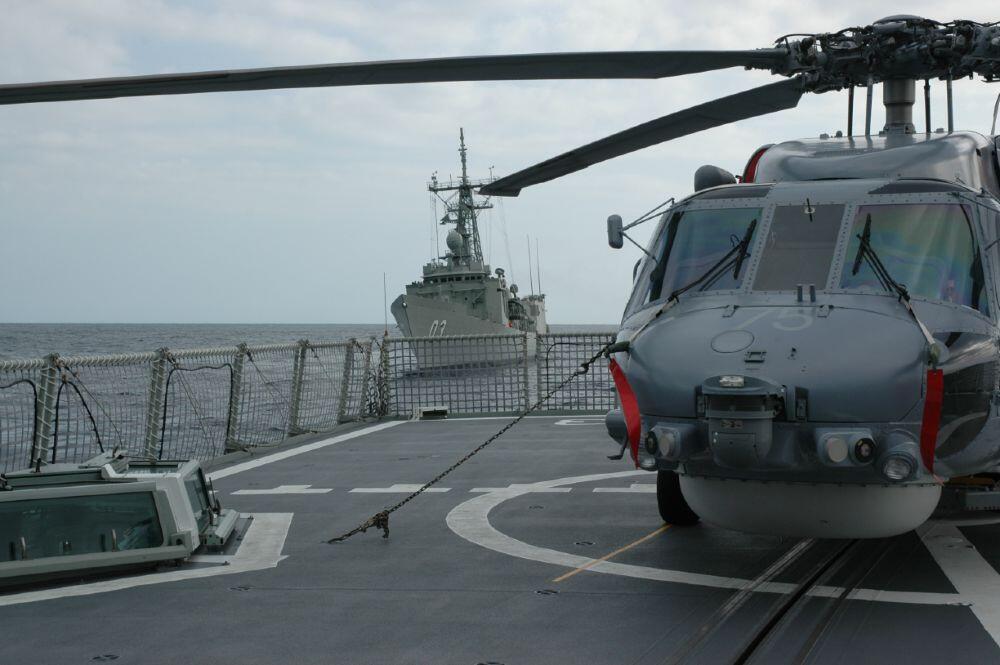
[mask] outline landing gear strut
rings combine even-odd
[[[657,503],[660,516],[666,523],[677,526],[689,526],[698,523],[700,518],[690,507],[684,498],[680,488],[679,477],[674,471],[660,470],[657,474]]]

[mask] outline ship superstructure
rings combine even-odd
[[[471,180],[468,175],[464,130],[460,130],[461,176],[457,179],[444,182],[433,175],[427,189],[445,202],[445,213],[439,223],[450,228],[446,236],[447,252],[424,265],[421,279],[406,286],[406,292],[393,302],[391,310],[399,328],[405,337],[422,337],[451,335],[547,333],[544,294],[519,297],[516,285],[507,283],[505,271],[501,268],[494,270],[485,262],[479,230],[478,212],[494,207],[488,198],[476,198],[475,190],[490,183],[493,179]]]

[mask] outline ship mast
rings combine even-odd
[[[475,263],[480,269],[484,269],[485,260],[483,255],[478,225],[477,211],[492,208],[492,204],[487,201],[476,201],[474,190],[492,181],[490,180],[474,181],[469,179],[467,164],[467,148],[464,142],[464,128],[460,128],[460,144],[459,151],[462,169],[460,180],[441,183],[434,177],[428,185],[428,190],[435,193],[453,191],[457,192],[457,201],[454,196],[446,200],[446,213],[441,220],[441,225],[454,224],[463,241],[463,249],[459,252],[453,252],[452,257],[455,263],[468,267]]]

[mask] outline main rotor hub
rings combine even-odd
[[[847,28],[836,32],[804,36],[794,41],[785,36],[776,42],[788,50],[788,61],[770,69],[773,73],[786,76],[810,74],[803,82],[807,90],[819,92],[894,80],[951,79],[978,74],[988,81],[1000,80],[1000,25],[961,21],[942,23],[916,16],[898,15],[882,19],[868,26]]]

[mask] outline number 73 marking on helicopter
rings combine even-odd
[[[806,310],[797,311],[786,307],[765,307],[736,327],[739,329],[743,329],[764,318],[776,313],[776,320],[771,325],[778,330],[791,331],[798,331],[803,330],[811,326],[814,320],[813,315]]]

